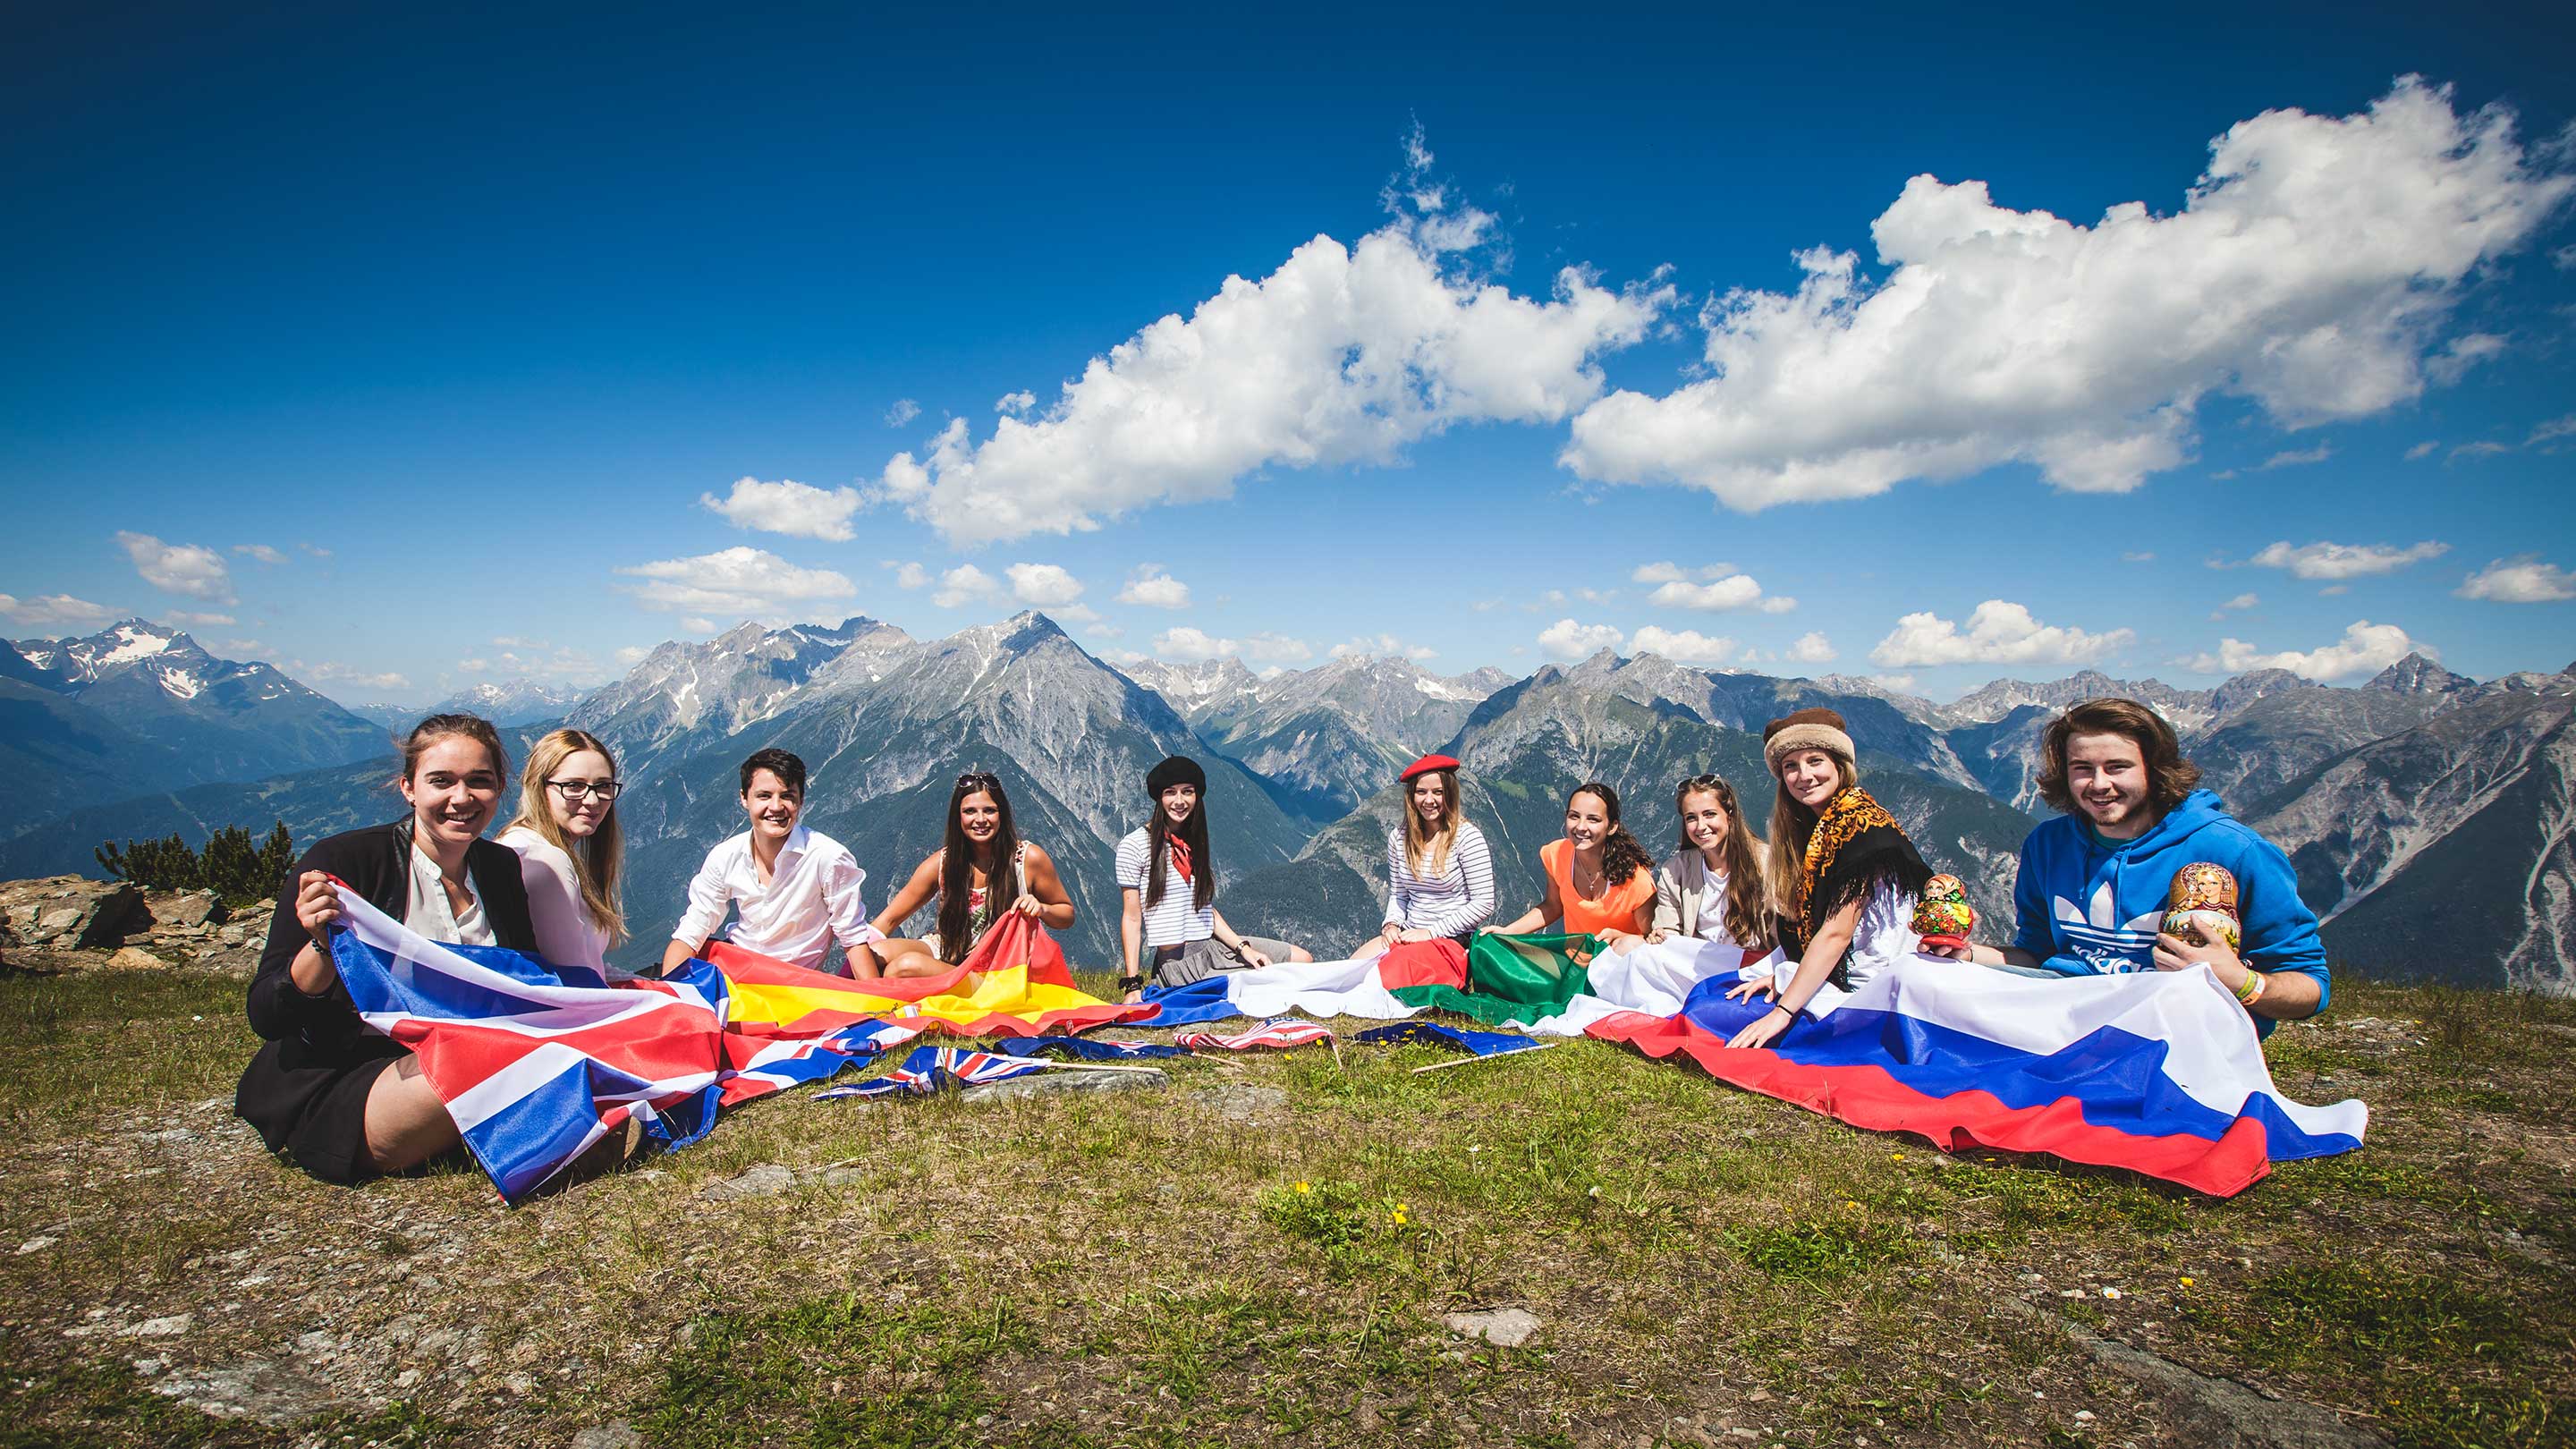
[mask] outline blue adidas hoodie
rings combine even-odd
[[[2135,841],[2103,841],[2078,815],[2062,815],[2035,828],[2024,842],[2015,894],[2018,924],[2014,945],[2066,975],[2109,974],[2154,970],[2152,955],[2174,874],[2185,865],[2206,860],[2228,869],[2239,881],[2242,959],[2257,970],[2299,972],[2317,980],[2322,1013],[2331,987],[2316,918],[2299,895],[2295,874],[2282,850],[2226,813],[2215,792],[2195,790]],[[2275,1023],[2257,1016],[2258,1033],[2268,1035]]]

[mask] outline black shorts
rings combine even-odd
[[[364,1125],[367,1100],[379,1075],[410,1053],[386,1039],[372,1038],[358,1044],[364,1053],[353,1060],[343,1053],[326,1060],[300,1037],[265,1043],[246,1070],[237,1089],[236,1113],[257,1129],[268,1148],[320,1180],[345,1186],[380,1175],[368,1150]]]

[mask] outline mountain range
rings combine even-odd
[[[2211,789],[2290,852],[2335,959],[2387,975],[2569,990],[2576,923],[2574,672],[2474,682],[2415,655],[2356,688],[2327,687],[2280,671],[2256,671],[2203,691],[2088,672],[2049,682],[2000,681],[1943,705],[1850,678],[1783,679],[1603,653],[1515,680],[1493,669],[1442,677],[1407,659],[1345,655],[1311,669],[1255,674],[1237,661],[1112,667],[1035,612],[928,641],[869,618],[771,629],[748,623],[699,643],[665,643],[617,681],[572,700],[535,688],[461,697],[452,705],[505,717],[518,749],[558,717],[599,734],[620,754],[634,960],[654,954],[703,851],[742,826],[734,767],[754,747],[795,749],[814,772],[807,819],[857,851],[877,902],[938,844],[942,807],[959,772],[990,769],[1005,780],[1022,834],[1055,853],[1079,913],[1067,947],[1083,960],[1110,961],[1116,950],[1115,840],[1147,818],[1140,778],[1165,753],[1203,760],[1229,920],[1334,955],[1373,931],[1382,905],[1385,835],[1400,806],[1394,770],[1435,748],[1465,761],[1468,807],[1494,843],[1506,917],[1537,899],[1536,848],[1557,834],[1564,793],[1589,778],[1621,792],[1629,825],[1659,854],[1672,850],[1671,783],[1706,768],[1735,779],[1758,830],[1770,809],[1757,732],[1765,719],[1815,704],[1847,718],[1869,782],[1936,866],[1961,876],[1994,935],[2007,931],[2016,852],[2037,811],[2034,746],[2050,714],[2075,700],[2114,692],[2146,700],[2174,723]],[[0,877],[89,869],[94,842],[285,820],[300,840],[394,814],[386,734],[421,711],[366,721],[267,667],[214,661],[185,636],[135,620],[85,640],[25,641],[1,652]],[[135,787],[124,798],[88,806],[100,778]]]

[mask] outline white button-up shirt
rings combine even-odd
[[[865,875],[850,851],[832,838],[798,825],[784,842],[767,883],[761,882],[748,831],[728,839],[712,849],[690,884],[688,905],[672,937],[696,949],[722,925],[729,903],[741,916],[729,939],[743,949],[809,969],[819,969],[832,941],[837,939],[846,951],[883,938],[872,926],[861,897]]]

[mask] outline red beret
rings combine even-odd
[[[1456,770],[1462,767],[1459,761],[1444,754],[1427,754],[1406,767],[1399,776],[1400,782],[1408,782],[1422,774],[1443,770]]]

